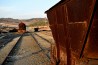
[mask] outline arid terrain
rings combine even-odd
[[[46,26],[50,25],[48,24],[48,20],[45,18],[39,18],[25,19],[19,20],[19,19],[5,18],[0,18],[0,31],[3,32],[1,31],[5,32],[9,32],[8,31],[13,29],[14,28],[18,29],[18,26],[20,22],[22,22],[26,24],[26,26],[31,28],[34,27],[32,28],[37,27],[43,26],[41,27],[45,26]],[[45,28],[46,27],[44,27],[44,28]],[[28,29],[28,28],[27,27],[27,29]]]

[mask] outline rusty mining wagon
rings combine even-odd
[[[21,33],[27,32],[26,31],[26,25],[25,25],[23,22],[19,23],[18,27],[19,25],[19,29],[18,32]]]
[[[52,46],[51,55],[51,65],[98,65],[98,5],[97,7],[98,3],[97,2],[98,0],[61,0],[61,1],[45,12],[46,14],[47,12],[47,15],[52,32],[56,45],[54,45]]]

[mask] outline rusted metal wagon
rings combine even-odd
[[[19,24],[19,28],[18,32],[22,33],[26,32],[26,25],[22,22],[20,23]]]
[[[45,12],[46,14],[47,12],[47,15],[52,32],[56,45],[52,46],[51,55],[51,65],[98,65],[98,8],[97,4],[98,4],[97,2],[98,0],[61,0],[61,1]]]

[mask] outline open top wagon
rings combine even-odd
[[[52,46],[51,55],[52,59],[51,57],[51,65],[67,65],[65,64],[70,65],[98,65],[98,11],[97,0],[61,0],[61,1],[48,10],[46,11],[50,26],[56,45],[54,46]]]

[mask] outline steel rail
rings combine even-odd
[[[10,52],[9,50],[9,53],[1,65],[5,65],[9,58],[9,56],[13,54],[12,52],[14,51],[17,45],[22,38],[24,34],[23,33],[16,43],[11,50]]]

